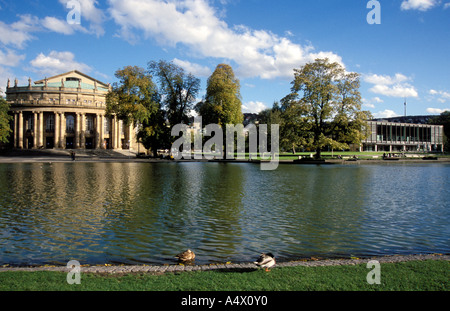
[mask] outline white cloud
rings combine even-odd
[[[89,73],[92,69],[88,65],[81,63],[75,61],[75,55],[72,53],[67,51],[63,52],[51,51],[47,56],[41,53],[34,59],[30,63],[34,68],[37,71],[43,74],[54,75],[73,70],[77,70],[81,71],[85,73]]]
[[[393,77],[386,75],[376,75],[378,74],[364,75],[363,77],[364,81],[375,85],[368,90],[374,93],[391,97],[418,97],[418,93],[414,86],[413,86],[406,82],[412,80],[405,75],[398,73]]]
[[[374,97],[370,99],[366,99],[364,98],[362,99],[363,105],[364,107],[371,108],[375,108],[375,103],[381,103],[385,102],[380,98],[378,97]]]
[[[9,78],[10,80],[13,75],[8,69],[1,66],[0,67],[0,96],[5,96],[4,92],[5,92],[7,84],[7,81]]]
[[[0,52],[0,65],[8,66],[13,67],[17,66],[25,57],[25,55],[19,55],[15,54],[12,50],[7,49],[7,51],[5,54],[1,49]]]
[[[263,102],[257,101],[251,101],[242,105],[242,112],[245,113],[258,113],[268,108]]]
[[[416,90],[413,86],[407,85],[396,85],[392,86],[382,85],[376,85],[368,90],[374,93],[391,97],[418,97],[418,94]]]
[[[207,77],[212,74],[211,73],[211,69],[209,67],[198,64],[192,63],[188,61],[184,61],[177,58],[173,59],[173,63],[183,68],[186,72],[191,73],[196,76],[203,77]]]
[[[398,114],[391,110],[387,109],[386,110],[374,113],[373,114],[374,117],[377,118],[388,118],[400,116]]]
[[[61,20],[54,17],[50,17],[46,16],[42,21],[42,24],[45,28],[54,32],[61,33],[66,35],[70,35],[74,33],[77,25],[72,25],[68,24],[66,20]]]
[[[438,101],[442,103],[444,103],[450,100],[450,93],[446,91],[439,91],[432,89],[429,92],[430,95],[436,96]]]
[[[383,103],[384,101],[378,97],[374,97],[373,100],[374,102],[379,103]]]
[[[393,77],[391,77],[387,75],[379,75],[375,74],[369,75],[364,75],[364,81],[373,84],[385,85],[389,85],[401,83],[409,80],[409,78],[402,74],[398,73]]]
[[[404,10],[413,10],[426,11],[432,8],[437,5],[440,2],[436,0],[404,0],[401,5],[401,9]]]
[[[434,114],[440,114],[446,111],[450,111],[450,108],[446,108],[442,109],[438,108],[428,108],[425,110],[429,113]]]
[[[335,53],[323,51],[315,52],[312,46],[303,46],[294,43],[286,37],[282,37],[265,30],[254,30],[242,25],[231,27],[219,17],[216,11],[207,0],[182,0],[178,1],[170,0],[165,1],[159,0],[109,0],[110,5],[109,12],[113,20],[121,27],[119,36],[133,43],[139,39],[141,31],[146,38],[154,38],[161,44],[173,46],[180,44],[188,47],[192,53],[199,57],[211,57],[232,60],[239,66],[234,72],[241,78],[258,76],[265,79],[280,77],[293,78],[293,69],[313,60],[318,57],[328,57],[333,61],[343,62],[341,57]]]
[[[75,31],[81,31],[86,33],[91,32],[84,28],[80,25],[69,25],[66,20],[62,20],[55,17],[48,16],[42,19],[28,14],[25,15],[20,15],[19,20],[11,24],[7,24],[1,21],[0,22],[0,43],[1,43],[8,47],[13,47],[19,49],[24,49],[27,42],[36,39],[33,33],[41,32],[46,30],[67,35],[71,35],[75,33]]]
[[[450,1],[449,3],[445,3],[444,5],[444,9],[446,9],[450,8]]]
[[[20,49],[24,48],[26,42],[35,38],[30,34],[33,32],[39,30],[39,19],[30,15],[20,15],[20,20],[9,25],[4,23],[5,22],[0,21],[0,31],[1,35],[0,38],[0,42],[7,46],[13,46]]]

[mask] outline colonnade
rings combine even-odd
[[[69,111],[38,111],[40,110],[26,111],[21,110],[19,111],[13,111],[14,117],[13,133],[14,141],[14,148],[21,149],[30,149],[49,148],[48,138],[52,139],[51,148],[62,149],[70,149],[67,141],[69,138],[74,149],[86,149],[87,139],[90,139],[90,149],[122,149],[122,140],[125,140],[127,148],[132,148],[132,143],[131,134],[133,129],[131,125],[127,130],[121,128],[122,124],[115,115],[110,119],[106,117],[104,113],[68,112]],[[67,123],[67,118],[72,115],[74,119],[74,127],[72,132]],[[88,115],[93,121],[92,127],[87,130],[87,119]],[[53,116],[53,120],[47,120]]]

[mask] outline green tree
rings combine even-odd
[[[115,75],[120,81],[113,84],[112,89],[106,96],[106,109],[107,115],[115,114],[128,125],[132,123],[139,128],[138,137],[139,141],[143,143],[146,148],[151,150],[155,153],[159,146],[164,144],[163,138],[165,138],[167,131],[164,120],[164,114],[161,108],[160,100],[151,76],[142,68],[135,66],[127,66],[122,69],[117,70]]]
[[[9,105],[6,100],[2,97],[0,97],[0,143],[8,143],[9,136],[12,131],[11,131],[10,127],[10,123],[9,123],[12,117],[8,114],[9,109]]]
[[[162,96],[162,101],[166,111],[168,120],[171,126],[182,123],[187,124],[189,120],[189,114],[192,109],[197,96],[200,89],[201,81],[190,73],[186,74],[183,68],[180,67],[171,62],[161,60],[157,62],[153,61],[149,62],[148,66],[150,74],[157,78],[159,82],[159,92]]]
[[[202,116],[204,124],[217,124],[223,127],[225,124],[241,124],[243,121],[243,115],[241,109],[242,105],[240,91],[240,82],[235,76],[232,67],[226,64],[219,64],[213,73],[209,78],[207,82],[207,87],[205,99],[203,101],[196,105],[196,111]]]
[[[438,125],[443,125],[444,127],[444,142],[443,140],[444,146],[444,151],[446,152],[450,152],[450,111],[445,111],[438,116],[437,116],[429,120],[430,125],[431,124]]]
[[[267,125],[268,137],[268,147],[271,148],[271,146],[270,142],[272,141],[271,137],[272,133],[271,129],[273,124],[274,125],[279,125],[281,130],[281,128],[283,128],[285,120],[283,118],[282,108],[280,106],[278,102],[274,102],[273,107],[271,108],[266,109],[258,113],[258,118],[259,124],[265,124]],[[280,143],[280,148],[281,146],[281,141]]]
[[[122,69],[116,70],[115,77],[120,80],[112,85],[112,90],[106,95],[106,111],[107,115],[116,114],[118,118],[125,121],[128,125],[132,123],[141,123],[151,118],[159,109],[157,98],[156,87],[153,82],[151,76],[146,73],[145,69],[135,66],[127,66]]]
[[[298,69],[294,69],[295,77],[292,83],[291,93],[282,100],[286,112],[285,116],[293,126],[286,127],[291,130],[296,124],[300,127],[295,131],[282,133],[282,135],[293,135],[287,138],[293,141],[293,145],[301,144],[316,151],[315,157],[320,159],[322,150],[326,147],[337,149],[349,148],[349,144],[355,143],[359,144],[366,135],[365,121],[370,118],[370,112],[361,111],[361,102],[359,74],[355,73],[347,73],[341,65],[335,62],[331,64],[328,59],[316,59],[315,62],[309,63]]]

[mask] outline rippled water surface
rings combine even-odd
[[[260,171],[259,165],[229,163],[18,163],[14,164],[0,164],[0,264],[26,265],[51,263],[64,264],[73,259],[85,264],[124,263],[170,264],[175,262],[174,255],[188,248],[196,251],[198,264],[229,261],[238,262],[254,260],[261,251],[271,251],[281,260],[312,256],[350,256],[450,252],[449,231],[450,209],[450,165],[432,164],[414,164],[323,166],[282,165],[275,171]]]

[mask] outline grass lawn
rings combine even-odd
[[[81,285],[69,285],[66,281],[67,274],[59,272],[0,272],[0,291],[446,291],[450,290],[449,281],[450,262],[442,260],[430,260],[426,261],[415,261],[399,263],[381,263],[381,284],[369,285],[366,279],[367,275],[371,270],[364,265],[307,267],[303,266],[275,268],[268,272],[261,270],[233,271],[220,270],[171,273],[160,275],[143,274],[113,275],[81,274]]]

